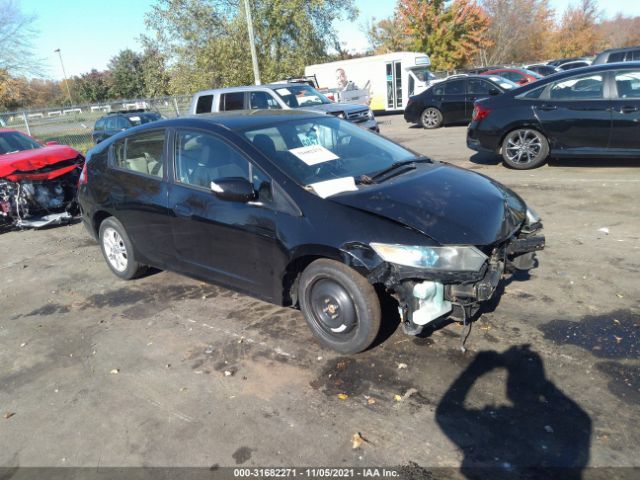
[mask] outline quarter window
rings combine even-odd
[[[212,113],[213,95],[203,95],[198,98],[196,108],[196,114],[207,113]]]
[[[623,99],[632,98],[636,99],[640,97],[640,69],[635,71],[631,71],[617,72],[615,75],[615,79],[618,97]]]
[[[178,131],[176,135],[175,150],[176,175],[179,182],[186,184],[209,189],[211,182],[224,177],[238,177],[249,178],[249,162],[241,153],[217,136],[195,131]]]
[[[590,75],[586,76],[575,77],[557,82],[550,88],[550,98],[556,100],[580,100],[603,99],[603,86],[604,84],[602,75]]]
[[[164,130],[155,131],[140,133],[127,138],[122,141],[118,142],[114,145],[114,163],[116,167],[146,175],[150,175],[161,178],[163,175]]]

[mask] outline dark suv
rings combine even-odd
[[[112,112],[102,117],[96,121],[92,135],[93,139],[96,144],[126,129],[159,120],[163,118],[159,113],[149,111],[142,109],[133,110]]]
[[[591,65],[620,62],[640,61],[640,44],[638,46],[605,50],[596,56]]]

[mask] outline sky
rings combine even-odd
[[[32,39],[36,56],[42,59],[45,78],[62,79],[63,75],[59,56],[53,50],[60,49],[67,77],[87,72],[94,68],[98,70],[105,69],[110,59],[123,49],[141,50],[139,36],[145,33],[144,15],[156,1],[149,0],[17,0],[23,13],[36,15],[34,26],[39,34]],[[355,22],[342,21],[335,24],[340,38],[347,50],[359,52],[367,49],[367,42],[363,32],[365,24],[373,17],[381,19],[392,15],[396,0],[355,0],[360,13]],[[619,12],[629,15],[640,15],[640,0],[600,0],[600,7],[608,18]],[[569,5],[579,0],[550,0],[552,7],[561,13]]]

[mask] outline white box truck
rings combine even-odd
[[[315,76],[320,89],[326,89],[333,94],[335,100],[352,103],[361,103],[367,105],[374,111],[402,111],[406,105],[409,96],[418,94],[428,88],[430,81],[436,77],[429,71],[430,59],[426,54],[415,52],[396,52],[385,54],[313,65],[305,67],[305,76]]]

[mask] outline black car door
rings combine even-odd
[[[441,109],[446,122],[451,123],[463,122],[466,118],[466,79],[458,79],[445,82],[444,87],[444,94],[441,103]]]
[[[610,148],[619,153],[634,153],[638,154],[640,151],[640,68],[615,71],[613,77],[615,94],[612,100],[612,130],[610,142]]]
[[[166,177],[166,166],[165,129],[145,131],[127,137],[113,144],[110,148],[110,166],[108,173],[109,197],[114,215],[124,226],[135,248],[139,251],[155,266],[162,266],[171,255],[171,233],[168,218],[168,191]]]
[[[493,94],[499,93],[500,90],[495,85],[488,81],[476,78],[470,78],[467,82],[467,89],[465,109],[465,119],[471,122],[471,119],[474,107],[474,102],[481,99],[486,98]]]
[[[278,212],[269,207],[270,194],[270,182],[264,173],[249,160],[247,156],[222,135],[196,130],[176,129],[173,150],[174,180],[169,193],[174,248],[182,269],[187,273],[220,282],[252,293],[257,296],[273,300],[281,284],[276,272],[281,272],[286,261],[283,249],[279,248],[276,223]],[[251,179],[259,195],[255,202],[239,202],[224,200],[217,197],[211,188],[211,182],[224,177],[239,177]]]
[[[598,72],[597,73],[583,74],[561,79],[549,86],[539,100],[534,103],[534,112],[550,142],[551,149],[559,152],[563,150],[582,151],[586,154],[602,152],[608,147],[611,128],[611,101],[606,94],[605,83],[606,73]]]

